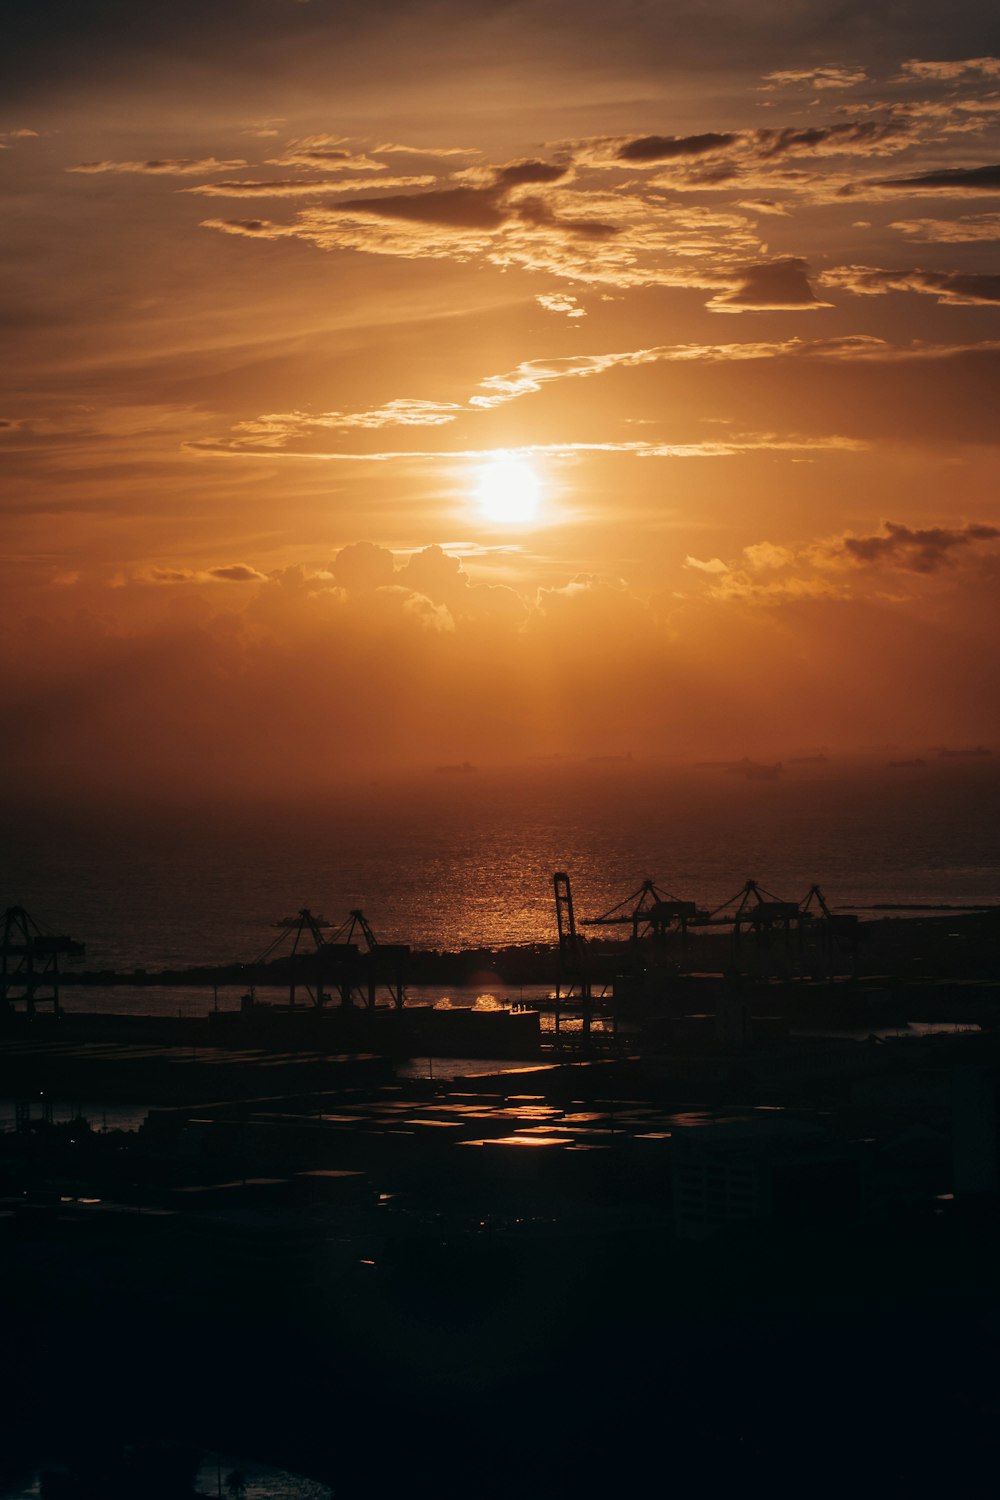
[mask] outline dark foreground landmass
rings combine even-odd
[[[191,1494],[189,1449],[230,1452],[314,1476],[340,1496],[596,1495],[747,1490],[802,1494],[934,1484],[965,1491],[991,1462],[1000,1398],[1000,1035],[994,949],[985,926],[954,967],[913,976],[913,944],[886,974],[839,981],[728,974],[685,980],[668,961],[659,989],[639,986],[618,1031],[583,1042],[579,1027],[523,1065],[479,1065],[452,1079],[405,1077],[384,1053],[317,1046],[340,1024],[330,1016],[239,1015],[222,1036],[210,1020],[10,1016],[0,1039],[0,1084],[19,1104],[17,1128],[0,1135],[0,1282],[7,1357],[0,1365],[3,1486],[42,1465],[46,1497]],[[762,1003],[778,989],[793,1002],[871,1006],[887,994],[905,1022],[918,1006],[976,1009],[978,1030],[808,1035]],[[149,1106],[141,1131],[95,1131],[93,1102],[126,1098]],[[78,1117],[58,1124],[52,1097],[89,1100]],[[714,1011],[691,1009],[692,995],[713,998]],[[521,1018],[500,1012],[489,1035]]]

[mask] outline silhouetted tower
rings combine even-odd
[[[23,1000],[28,1014],[34,1015],[38,1003],[51,1003],[54,1015],[60,1013],[59,988],[60,976],[59,963],[60,955],[76,957],[84,955],[85,945],[63,935],[52,933],[41,926],[24,908],[10,907],[4,912],[0,937],[0,1009],[9,1009]]]
[[[557,871],[553,877],[559,947],[559,968],[556,992],[555,1025],[557,1037],[560,1031],[563,998],[570,998],[574,989],[578,989],[581,1001],[584,1040],[589,1041],[591,1029],[592,995],[585,950],[576,928],[572,893],[569,874]]]

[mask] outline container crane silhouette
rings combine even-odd
[[[662,939],[675,923],[681,935],[682,943],[686,941],[688,925],[707,914],[700,912],[696,903],[678,899],[670,893],[659,890],[652,879],[647,878],[639,888],[600,916],[582,919],[582,926],[602,926],[627,925],[632,927],[632,938],[635,943],[643,936],[649,935]]]
[[[23,1001],[28,1014],[33,1016],[39,1003],[51,1003],[54,1015],[60,1014],[60,957],[81,957],[85,952],[85,945],[63,934],[54,933],[34,918],[22,907],[13,906],[6,909],[0,922],[0,1010],[6,1010]]]
[[[574,989],[578,990],[582,1008],[582,1026],[584,1042],[589,1044],[592,1016],[592,992],[586,953],[583,942],[577,931],[570,878],[567,872],[555,872],[553,880],[559,948],[559,969],[556,988],[555,1027],[557,1039],[560,1033],[563,1001],[572,998]]]
[[[396,1010],[404,1008],[406,987],[405,972],[410,952],[410,945],[382,943],[378,940],[362,909],[352,909],[346,922],[334,936],[344,944],[357,947],[353,941],[360,932],[366,946],[366,991],[362,998],[369,1009],[375,1007],[378,986],[382,985],[387,991]]]
[[[332,926],[324,917],[313,914],[309,908],[302,908],[296,915],[280,919],[272,925],[280,932],[254,961],[255,967],[266,962],[291,938],[291,947],[287,955],[290,961],[289,974],[289,1004],[294,1009],[301,970],[300,960],[308,954],[314,957],[315,988],[307,984],[302,985],[310,999],[319,1008],[326,999],[323,988],[327,945],[323,933]],[[310,938],[313,945],[312,951],[308,946]]]
[[[784,901],[769,892],[755,880],[749,878],[739,892],[710,913],[707,920],[709,924],[732,924],[734,951],[739,952],[744,932],[753,933],[762,945],[769,945],[775,934],[783,938],[785,947],[789,946],[792,927],[797,925],[801,916],[799,903]]]

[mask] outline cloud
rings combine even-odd
[[[324,194],[393,189],[425,186],[434,182],[434,176],[425,175],[363,179],[287,179],[268,181],[227,181],[203,184],[182,190],[187,193],[199,196],[231,198],[315,196]]]
[[[504,166],[494,169],[494,181],[497,186],[504,189],[527,184],[545,184],[557,182],[566,177],[571,169],[566,165],[545,162],[535,159],[516,160]]]
[[[657,362],[667,351],[655,348],[596,355],[569,356],[553,360],[526,360],[512,371],[486,377],[480,383],[480,390],[487,394],[474,394],[469,401],[470,408],[487,409],[524,395],[536,393],[545,385],[554,381],[592,377],[614,367],[639,365]]]
[[[765,161],[791,156],[806,155],[863,155],[881,154],[888,144],[890,149],[903,149],[912,133],[908,121],[891,119],[852,121],[818,127],[763,128],[750,133],[745,138],[748,146],[754,155]]]
[[[773,199],[760,198],[760,199],[741,200],[738,206],[752,212],[761,213],[771,215],[786,216],[788,211],[786,205]]]
[[[6,131],[0,131],[0,150],[7,149],[10,142],[40,137],[38,132],[29,128],[17,128]]]
[[[423,147],[401,144],[387,143],[379,145],[371,149],[374,155],[392,154],[406,154],[432,158],[443,158],[480,155],[479,148],[447,147]]]
[[[810,361],[839,363],[855,360],[881,362],[942,360],[966,352],[1000,348],[1000,344],[895,346],[873,337],[849,336],[835,339],[802,340],[796,337],[785,341],[670,345],[598,354],[525,361],[511,371],[485,377],[465,403],[397,398],[378,407],[356,412],[304,412],[270,413],[235,424],[233,440],[208,444],[215,451],[281,450],[325,431],[374,430],[395,427],[439,427],[536,393],[553,382],[593,378],[612,370],[662,363],[726,364],[768,360]],[[370,454],[353,456],[375,461],[384,455]],[[571,317],[574,313],[576,299],[566,298]]]
[[[743,550],[743,557],[748,565],[755,571],[762,571],[776,569],[787,566],[793,562],[795,555],[789,548],[776,545],[768,541],[747,545]]]
[[[213,228],[230,235],[275,239],[283,237],[294,237],[296,233],[294,228],[277,225],[261,219],[227,220],[210,219],[202,221],[202,227]]]
[[[850,600],[870,596],[873,587],[886,598],[885,587],[875,575],[884,570],[926,577],[951,568],[961,550],[1000,539],[1000,527],[975,523],[960,527],[913,528],[887,521],[881,534],[860,537],[848,532],[839,537],[789,546],[763,541],[745,546],[738,558],[727,561],[717,557],[706,563],[688,555],[685,567],[710,576],[709,596],[725,602],[742,601],[772,605],[810,599]],[[897,602],[910,595],[895,595]]]
[[[868,81],[868,76],[862,67],[851,68],[831,65],[812,68],[792,69],[774,71],[764,75],[765,91],[786,87],[803,87],[820,90],[837,90],[853,87]]]
[[[836,550],[851,561],[860,565],[884,564],[905,571],[928,574],[950,565],[955,551],[977,543],[1000,539],[1000,528],[984,524],[972,523],[959,528],[939,527],[915,530],[901,524],[885,521],[883,534],[864,537],[846,535]]]
[[[650,621],[648,608],[622,578],[581,572],[563,587],[541,587],[537,592],[532,612],[526,624],[526,633],[533,638],[547,638],[557,643],[573,643],[577,651],[587,641],[590,652],[613,657],[631,641],[640,644],[648,632]]]
[[[350,171],[385,171],[385,164],[353,149],[347,139],[322,134],[293,139],[287,142],[282,155],[268,160],[269,165],[306,167],[310,169]]]
[[[726,181],[727,174],[741,174],[754,165],[766,165],[796,157],[871,156],[904,149],[912,140],[915,126],[910,118],[884,110],[880,117],[849,120],[821,126],[762,127],[746,130],[702,133],[683,137],[652,135],[623,138],[600,137],[568,144],[566,148],[577,153],[585,164],[607,168],[612,166],[657,167],[674,163],[691,184],[709,181]],[[707,178],[702,163],[708,160]]]
[[[872,335],[850,335],[837,338],[807,340],[796,337],[776,342],[747,341],[731,343],[665,345],[599,354],[567,356],[551,360],[526,360],[512,370],[483,378],[478,389],[487,393],[471,395],[468,405],[474,409],[487,409],[522,396],[535,393],[551,382],[567,379],[591,378],[611,369],[658,363],[724,363],[783,359],[845,362],[851,360],[885,362],[945,359],[962,353],[1000,349],[1000,345],[985,340],[974,344],[936,344],[894,345]]]
[[[446,553],[439,545],[435,544],[413,554],[402,568],[398,576],[403,585],[439,604],[446,603],[455,596],[456,592],[465,591],[470,581],[461,566],[459,559]]]
[[[455,228],[461,230],[497,230],[510,215],[492,189],[459,187],[435,190],[427,193],[369,200],[352,200],[344,204],[344,211],[349,214],[386,217]]]
[[[525,444],[507,449],[488,448],[387,450],[364,452],[309,448],[292,450],[259,442],[253,433],[242,434],[237,427],[236,436],[226,439],[198,439],[182,444],[184,450],[193,453],[301,460],[363,464],[430,462],[440,466],[457,463],[494,461],[500,451],[515,457],[545,457],[570,459],[587,454],[620,454],[643,458],[719,458],[756,452],[803,453],[832,451],[861,452],[869,446],[866,441],[833,434],[823,436],[781,435],[771,432],[745,432],[729,439],[682,443],[633,440],[629,441],[559,442]]]
[[[209,175],[218,171],[228,171],[246,167],[248,163],[243,159],[220,160],[211,157],[202,159],[181,158],[171,159],[153,159],[142,161],[101,161],[82,163],[66,168],[67,172],[81,174],[143,174],[156,176],[165,175]]]
[[[331,572],[338,586],[352,592],[365,592],[393,584],[395,577],[395,560],[392,552],[383,547],[365,541],[351,544],[341,550],[333,561]]]
[[[214,567],[208,570],[211,578],[221,581],[244,583],[249,582],[265,582],[267,575],[249,565],[240,563]]]
[[[832,269],[821,276],[822,283],[860,295],[883,295],[889,292],[911,292],[934,295],[942,305],[994,305],[1000,303],[1000,273],[933,272],[918,269],[908,271],[859,266],[847,266]]]
[[[449,618],[458,625],[469,622],[506,628],[517,627],[524,622],[527,612],[524,600],[517,592],[505,585],[474,583],[462,566],[459,558],[436,543],[412,554],[395,575],[400,587],[411,591],[417,597],[428,600],[438,609],[446,610]]]
[[[762,578],[758,572],[735,565],[716,576],[708,589],[707,597],[728,606],[745,604],[773,609],[813,601],[849,600],[852,596],[851,590],[843,581],[802,571],[789,571],[781,575]]]
[[[338,411],[311,413],[299,411],[267,414],[238,423],[234,429],[248,444],[261,448],[282,449],[291,441],[321,430],[376,430],[388,427],[411,426],[440,426],[454,421],[464,408],[456,404],[404,398],[396,398],[379,407],[355,412]]]
[[[717,270],[698,270],[699,262],[745,261],[762,247],[752,222],[739,213],[667,204],[656,194],[580,191],[556,182],[538,185],[534,193],[496,181],[496,169],[476,169],[474,180],[421,193],[344,201],[300,210],[291,224],[261,220],[206,220],[203,227],[253,238],[298,238],[325,250],[353,250],[375,255],[467,261],[480,258],[500,268],[516,267],[572,280],[621,286],[651,285],[690,286],[713,291],[722,283]]]
[[[160,584],[170,584],[187,583],[199,581],[204,576],[192,570],[161,567],[156,566],[149,569],[146,573],[139,576],[139,581],[147,581]]]
[[[159,566],[153,566],[138,575],[136,581],[165,585],[216,582],[251,583],[265,583],[269,576],[246,563],[213,566],[206,569],[196,570]]]
[[[942,192],[969,195],[988,195],[1000,191],[1000,163],[975,167],[962,167],[946,168],[913,176],[885,179],[871,183],[874,187],[894,191],[903,191],[917,194]]]
[[[580,319],[586,317],[586,311],[578,303],[575,297],[564,294],[541,294],[535,296],[535,301],[546,310],[558,314],[563,314],[572,319]]]
[[[914,239],[929,243],[954,243],[989,242],[1000,240],[1000,213],[983,213],[974,215],[965,215],[952,220],[922,218],[892,222],[889,227],[908,235]]]
[[[782,259],[750,265],[740,269],[738,284],[731,290],[719,293],[706,304],[710,311],[731,313],[760,310],[800,311],[827,308],[833,305],[818,298],[809,282],[807,262],[797,257],[787,257]]]
[[[911,59],[901,63],[902,78],[943,82],[948,82],[971,73],[991,78],[995,77],[1000,78],[1000,59],[990,56],[950,61],[928,61]]]
[[[377,430],[398,427],[440,427],[538,393],[555,382],[595,378],[613,370],[660,364],[724,365],[758,362],[810,363],[814,364],[917,365],[955,360],[970,355],[986,356],[1000,352],[1000,340],[969,343],[895,345],[873,336],[853,335],[836,338],[706,344],[682,344],[524,361],[514,369],[484,378],[465,403],[397,398],[377,407],[355,412],[294,412],[268,414],[236,423],[229,438],[195,441],[189,445],[198,451],[276,454],[367,462],[409,459],[443,460],[488,456],[489,449],[376,453],[339,453],[316,449],[316,441],[324,431]],[[724,443],[673,445],[669,452],[676,455],[748,451],[745,437]],[[662,444],[592,444],[593,451],[663,453]],[[532,450],[566,454],[586,446],[557,444]],[[817,439],[818,446],[845,446],[844,439]],[[780,446],[772,437],[766,446]]]
[[[880,100],[865,102],[855,101],[849,109],[853,115],[876,115],[883,118],[912,121],[915,125],[932,124],[937,132],[931,139],[946,139],[949,135],[977,132],[988,127],[990,119],[1000,108],[1000,94],[993,92],[985,95],[949,96],[934,99]]]
[[[632,164],[641,163],[657,163],[718,153],[738,143],[743,138],[737,133],[706,132],[702,134],[684,137],[645,136],[632,138],[621,145],[615,154],[617,160]]]

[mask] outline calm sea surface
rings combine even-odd
[[[848,764],[790,765],[774,780],[752,781],[717,769],[689,770],[639,763],[424,775],[402,782],[357,786],[338,796],[220,806],[15,806],[8,800],[0,829],[0,906],[22,905],[47,925],[87,942],[86,968],[125,968],[252,960],[274,939],[274,922],[306,905],[338,924],[360,906],[381,939],[441,949],[553,940],[552,871],[570,871],[579,917],[599,913],[636,889],[647,875],[678,897],[718,905],[752,876],[782,899],[797,899],[818,881],[831,905],[1000,902],[1000,762],[929,760],[925,767]]]

